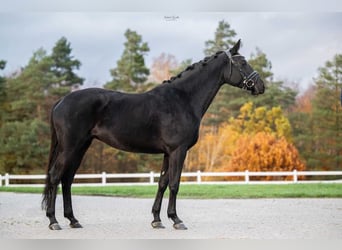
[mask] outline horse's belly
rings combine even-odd
[[[160,149],[162,148],[155,147],[152,145],[140,145],[130,142],[126,142],[128,143],[122,142],[118,143],[108,142],[103,141],[112,147],[117,149],[129,152],[142,153],[156,154],[160,153],[164,153],[164,150]]]
[[[115,133],[106,133],[95,135],[95,138],[105,143],[114,148],[125,151],[129,152],[144,153],[152,153],[150,154],[165,153],[164,147],[161,141],[157,137],[153,136],[149,136],[145,133],[135,133],[133,132],[129,134]]]

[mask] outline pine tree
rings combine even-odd
[[[316,160],[311,156],[313,156],[315,141],[313,129],[312,106],[312,100],[315,95],[315,87],[311,86],[310,88],[306,90],[303,94],[296,99],[296,103],[293,109],[289,114],[289,118],[292,126],[292,130],[294,139],[294,143],[299,151],[302,158],[306,160],[307,166],[307,170],[315,170]]]
[[[129,29],[125,33],[126,41],[124,44],[125,48],[121,57],[117,62],[117,67],[110,71],[113,78],[112,81],[109,82],[104,86],[109,89],[122,91],[135,92],[139,91],[142,84],[146,81],[149,74],[149,69],[145,65],[144,55],[150,50],[147,43],[142,41],[142,36],[136,32]]]
[[[252,53],[252,54],[248,62],[253,68],[255,70],[259,73],[260,77],[264,82],[266,89],[267,93],[265,95],[261,95],[256,98],[251,97],[253,96],[248,96],[248,100],[253,102],[257,106],[265,106],[269,108],[280,106],[284,111],[288,111],[290,107],[295,104],[295,99],[298,93],[296,90],[291,88],[284,85],[284,82],[280,81],[274,81],[273,79],[272,64],[269,60],[264,52],[258,48],[256,48],[256,53]]]
[[[340,96],[342,88],[342,54],[334,56],[333,60],[326,62],[325,67],[319,68],[319,76],[316,80],[316,94],[313,100],[313,129],[315,141],[315,152],[313,152],[315,161],[312,162],[316,167],[328,170],[342,170],[342,109],[340,100]]]
[[[204,53],[206,56],[210,56],[221,50],[226,50],[233,46],[235,44],[235,40],[232,39],[236,36],[236,34],[235,30],[231,29],[230,24],[227,22],[223,20],[222,19],[219,23],[215,33],[214,39],[213,40],[209,40],[205,42],[205,48]]]
[[[234,88],[230,88],[227,86],[223,86],[215,98],[211,106],[210,106],[203,122],[204,125],[211,126],[215,130],[217,130],[219,124],[228,119],[230,115],[230,110],[228,107],[228,103],[235,100],[230,99],[233,93],[233,95],[238,91]],[[206,56],[210,56],[214,54],[218,51],[226,50],[233,46],[235,43],[234,37],[236,36],[236,32],[231,28],[229,23],[223,20],[218,23],[218,26],[215,32],[213,40],[209,40],[205,42],[205,46],[204,53]],[[237,110],[241,107],[239,106]]]
[[[5,89],[6,93],[5,100],[5,115],[0,130],[0,144],[2,145],[0,149],[0,171],[5,171],[10,173],[29,172],[36,168],[44,169],[41,164],[45,164],[48,153],[48,131],[47,114],[43,108],[45,98],[44,91],[49,84],[52,75],[50,70],[51,64],[44,49],[38,49],[33,55],[26,66],[16,75],[6,79]]]
[[[47,114],[43,113],[42,107],[44,100],[48,94],[48,90],[55,79],[51,71],[52,62],[43,48],[41,48],[34,52],[27,65],[15,76],[7,79],[6,88],[6,92],[7,96],[6,101],[9,107],[9,114],[7,119],[10,121],[22,121],[26,119],[33,119],[37,117],[40,119],[47,119]]]
[[[73,88],[83,84],[84,79],[78,76],[74,71],[79,69],[82,63],[71,55],[72,50],[70,42],[68,42],[66,38],[63,37],[58,40],[53,48],[52,53],[49,57],[51,58],[52,62],[51,71],[55,78],[53,93],[59,96],[63,96],[71,91]]]
[[[236,117],[238,114],[241,107],[247,102],[253,102],[256,107],[264,106],[270,108],[280,106],[284,111],[288,112],[289,108],[294,105],[297,91],[284,85],[283,81],[274,81],[273,78],[272,65],[264,52],[257,48],[255,53],[252,54],[248,62],[259,74],[261,79],[264,81],[266,88],[266,94],[257,97],[250,95],[250,93],[234,87],[226,85],[222,87],[209,110],[204,124],[209,125],[213,125],[215,126],[225,121],[231,117]]]
[[[34,52],[27,65],[14,75],[7,77],[4,85],[5,97],[4,104],[5,108],[1,110],[0,137],[0,172],[4,171],[12,173],[39,171],[42,174],[48,157],[49,143],[49,115],[52,104],[58,97],[69,92],[74,85],[82,83],[83,79],[77,76],[73,71],[80,66],[80,62],[76,60],[70,55],[71,51],[70,45],[64,37],[57,42],[50,55],[42,47]],[[3,64],[4,63],[0,63],[1,68]]]
[[[6,93],[5,88],[6,78],[0,75],[0,127],[1,127],[3,119],[4,114]],[[4,69],[6,65],[6,61],[2,60],[0,60],[0,70],[2,70]]]

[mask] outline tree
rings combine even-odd
[[[235,118],[230,118],[230,124],[232,124],[235,130],[241,134],[245,134],[254,135],[257,133],[262,132],[273,134],[276,138],[280,138],[284,137],[287,141],[292,141],[292,136],[291,125],[288,119],[284,114],[281,107],[273,107],[269,109],[263,106],[261,107],[254,107],[253,102],[249,102],[242,106],[240,110],[240,114]]]
[[[52,50],[52,54],[49,56],[52,60],[51,71],[53,73],[56,82],[54,82],[53,94],[57,94],[59,96],[63,96],[71,91],[73,88],[83,84],[84,79],[78,76],[74,71],[79,69],[82,63],[71,55],[72,50],[70,42],[68,42],[66,38],[62,36],[56,43]]]
[[[235,44],[235,40],[232,39],[236,36],[236,34],[235,30],[231,29],[230,24],[227,22],[223,20],[222,19],[219,23],[214,35],[214,39],[212,40],[208,40],[205,42],[205,46],[204,53],[206,56],[210,56],[221,50],[226,50],[233,46]]]
[[[266,132],[260,132],[254,135],[250,135],[246,134],[239,138],[236,148],[232,155],[231,161],[227,167],[222,170],[227,171],[243,171],[247,170],[252,171],[292,171],[295,169],[299,171],[305,170],[305,165],[300,159],[297,149],[283,137],[277,138],[276,136]],[[260,177],[256,179],[264,179],[269,180],[273,177]]]
[[[264,52],[257,48],[255,53],[253,53],[248,61],[251,66],[259,73],[260,77],[264,82],[266,86],[266,93],[257,97],[250,95],[250,93],[234,87],[226,85],[222,87],[219,93],[210,107],[203,123],[208,126],[212,126],[216,127],[225,120],[230,117],[236,117],[239,113],[240,108],[247,102],[253,102],[256,107],[263,106],[269,108],[280,106],[284,111],[288,112],[290,108],[294,105],[297,91],[289,87],[284,86],[284,83],[280,81],[273,81],[272,65]]]
[[[292,139],[291,126],[289,120],[285,116],[281,108],[277,107],[268,108],[263,106],[254,108],[253,103],[249,102],[242,106],[240,110],[240,114],[234,119],[230,118],[230,124],[235,131],[240,135],[235,141],[235,147],[231,152],[229,164],[222,165],[221,171],[243,171],[247,170],[252,171],[291,171],[295,169],[300,171],[305,170],[305,164],[301,159],[297,149],[292,143]],[[270,177],[265,178],[270,180]]]
[[[163,53],[156,58],[154,58],[151,68],[151,77],[153,82],[161,83],[162,82],[171,78],[172,75],[174,70],[179,66],[175,56],[168,54]]]
[[[142,37],[137,32],[127,29],[125,33],[126,40],[127,40],[124,44],[125,48],[121,57],[117,62],[117,67],[109,71],[113,77],[112,81],[109,82],[104,86],[109,89],[125,91],[134,92],[139,91],[139,87],[146,81],[149,74],[149,69],[145,66],[144,55],[150,50],[147,43],[142,41]]]
[[[235,130],[233,126],[229,123],[221,123],[216,131],[210,130],[205,133],[201,134],[198,142],[189,152],[186,159],[185,164],[187,171],[195,171],[199,170],[204,171],[217,171],[219,167],[224,166],[229,163],[232,154],[236,146],[236,140],[240,137],[240,133]]]
[[[215,98],[215,99],[209,108],[203,121],[206,126],[211,126],[215,129],[217,129],[220,123],[221,123],[229,117],[229,112],[230,112],[228,107],[231,100],[232,94],[236,93],[238,89],[230,88],[227,86],[223,86]],[[218,26],[214,34],[214,39],[206,41],[205,44],[204,54],[207,56],[210,56],[214,54],[218,51],[227,50],[235,44],[235,40],[236,32],[231,28],[229,23],[223,20],[218,23]]]
[[[251,56],[248,62],[253,68],[255,70],[259,73],[260,77],[264,82],[266,89],[267,93],[265,95],[261,95],[257,98],[253,98],[253,96],[248,96],[248,101],[252,101],[256,106],[264,106],[270,108],[280,106],[283,111],[288,111],[295,103],[295,99],[297,95],[297,91],[294,89],[285,85],[283,81],[274,81],[273,79],[272,64],[265,53],[260,49],[256,47],[256,52],[251,54]]]
[[[71,91],[72,86],[77,83],[81,83],[83,79],[77,76],[73,71],[80,66],[80,62],[74,59],[70,56],[71,50],[70,45],[65,38],[58,40],[50,55],[42,47],[34,52],[27,65],[16,74],[6,78],[4,89],[5,93],[4,108],[1,113],[0,134],[0,144],[2,145],[0,149],[0,171],[5,171],[13,173],[24,172],[32,172],[36,171],[43,172],[45,168],[41,166],[46,164],[48,158],[49,144],[49,115],[51,107],[54,101],[62,95]]]
[[[319,68],[319,75],[315,82],[316,90],[316,94],[313,100],[313,134],[315,141],[314,150],[315,148],[314,156],[311,163],[314,167],[318,167],[327,170],[341,170],[342,166],[342,111],[341,102],[342,78],[342,55],[340,54],[335,56],[332,60],[325,63],[325,67]]]
[[[47,121],[48,114],[43,110],[43,104],[48,92],[47,90],[50,88],[55,79],[53,74],[50,70],[52,66],[52,60],[48,56],[46,51],[42,48],[41,48],[34,52],[28,63],[17,76],[7,79],[6,88],[6,92],[7,96],[6,100],[8,107],[8,121],[22,121],[26,119],[32,119],[36,118]]]
[[[289,114],[289,119],[291,123],[292,127],[293,136],[296,147],[307,164],[307,170],[316,170],[312,168],[313,164],[312,157],[315,151],[314,147],[315,143],[313,123],[312,112],[313,108],[312,105],[312,101],[316,93],[314,85],[306,90],[303,94],[296,99],[296,103],[293,109]]]
[[[39,48],[33,55],[29,61],[28,65],[21,70],[17,75],[6,79],[5,89],[6,93],[5,104],[5,115],[0,128],[0,145],[0,171],[12,173],[28,173],[38,169],[42,173],[44,170],[43,164],[47,162],[49,141],[48,119],[48,115],[44,108],[45,93],[44,91],[48,86],[53,75],[50,70],[51,62],[48,58],[45,50]]]
[[[309,86],[309,87],[304,93],[297,97],[295,105],[293,108],[293,112],[300,112],[310,114],[312,113],[312,109],[313,109],[312,105],[312,101],[314,97],[316,94],[316,88],[313,86]]]
[[[235,118],[231,118],[226,122],[220,124],[217,130],[209,130],[202,134],[196,146],[189,152],[186,162],[186,170],[194,170],[214,171],[212,170],[231,171],[236,170],[237,166],[231,163],[234,158],[240,159],[239,151],[245,152],[244,156],[247,164],[253,154],[251,151],[249,157],[242,147],[249,147],[248,142],[253,140],[257,141],[262,137],[266,139],[262,143],[275,143],[273,144],[281,143],[283,147],[281,154],[285,157],[286,153],[290,154],[283,167],[289,169],[297,166],[299,171],[303,167],[300,163],[298,151],[296,151],[292,141],[291,126],[289,121],[285,116],[281,108],[279,107],[268,108],[263,106],[259,107],[255,107],[250,101],[240,108],[239,115]],[[264,155],[270,159],[274,159],[280,155],[273,155],[279,151],[271,151],[265,145],[260,149],[265,151],[256,152]],[[269,170],[273,169],[269,161],[264,167],[268,166]],[[239,164],[238,171],[243,171],[247,169],[241,169]],[[297,165],[291,166],[288,164],[295,162]],[[298,161],[291,158],[293,155]],[[287,153],[285,149],[290,150]],[[257,139],[253,138],[257,136]]]
[[[0,75],[0,127],[1,127],[4,114],[5,104],[6,92],[5,88],[6,78]],[[2,60],[0,60],[0,70],[2,70],[4,69],[6,65],[6,61]]]
[[[42,121],[37,119],[31,119],[33,120],[16,121],[6,122],[0,129],[0,173],[30,173],[34,172],[42,173],[45,169],[44,165],[47,161],[49,149],[48,135],[49,131],[48,125]]]

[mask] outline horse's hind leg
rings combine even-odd
[[[71,186],[74,179],[75,174],[81,162],[83,157],[91,142],[91,140],[89,140],[80,150],[76,150],[70,157],[69,164],[69,168],[65,172],[62,177],[62,189],[63,195],[64,217],[70,220],[70,227],[75,228],[82,228],[81,224],[78,221],[75,217],[73,213],[72,205],[71,192]]]
[[[52,166],[48,173],[47,190],[47,204],[46,215],[50,221],[49,228],[52,230],[59,230],[61,229],[55,216],[55,207],[57,192],[58,185],[62,180],[62,184],[64,207],[64,214],[70,221],[72,227],[80,227],[77,221],[73,215],[72,207],[71,202],[71,184],[85,152],[90,145],[91,139],[88,142],[82,145],[81,149],[72,150],[72,147],[64,147],[71,150],[65,150],[61,152],[56,153],[56,157]]]
[[[70,220],[70,227],[75,228],[82,228],[81,224],[78,221],[75,217],[73,213],[71,195],[71,185],[76,171],[73,171],[73,169],[69,169],[64,175],[62,179],[62,187],[63,197],[64,217]]]
[[[57,193],[57,189],[63,172],[63,168],[61,168],[60,160],[58,155],[53,167],[49,170],[48,174],[46,192],[46,196],[47,201],[46,206],[46,215],[49,219],[50,222],[49,227],[52,230],[59,230],[61,229],[55,216],[55,206]]]
[[[70,222],[70,227],[75,228],[82,228],[81,224],[78,221],[75,217],[73,212],[71,194],[71,187],[74,176],[77,169],[71,169],[65,173],[62,179],[62,187],[63,197],[64,217],[67,218]]]

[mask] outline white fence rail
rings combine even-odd
[[[186,172],[182,174],[182,177],[189,177],[193,179],[192,181],[182,181],[182,183],[213,184],[240,184],[244,183],[246,184],[250,183],[255,184],[270,184],[309,183],[342,183],[342,171],[302,171],[266,172],[249,172],[248,170],[243,172],[203,172],[199,171],[195,172]],[[75,179],[74,186],[93,186],[116,185],[152,185],[157,183],[159,178],[159,173],[149,172],[151,173],[130,173],[120,174],[116,173],[112,174],[103,172],[100,174],[76,174]],[[5,174],[4,176],[0,175],[0,186],[44,186],[43,181],[46,177],[46,175],[15,175]],[[291,180],[256,181],[251,179],[251,177],[261,177],[263,176],[272,176],[276,177],[283,176],[292,176]],[[298,176],[335,176],[336,180],[299,180]],[[239,177],[243,177],[244,181],[231,181],[203,180],[203,177],[213,177],[212,180],[216,177]],[[96,179],[97,181],[89,183],[78,183],[76,182],[81,179],[88,179],[86,180]],[[32,183],[26,183],[33,180],[40,180],[40,184]],[[25,183],[18,184],[18,180],[26,180]],[[123,179],[130,179],[132,180],[123,182]],[[121,179],[118,181],[112,181],[115,179]],[[10,182],[14,180],[14,184]]]

